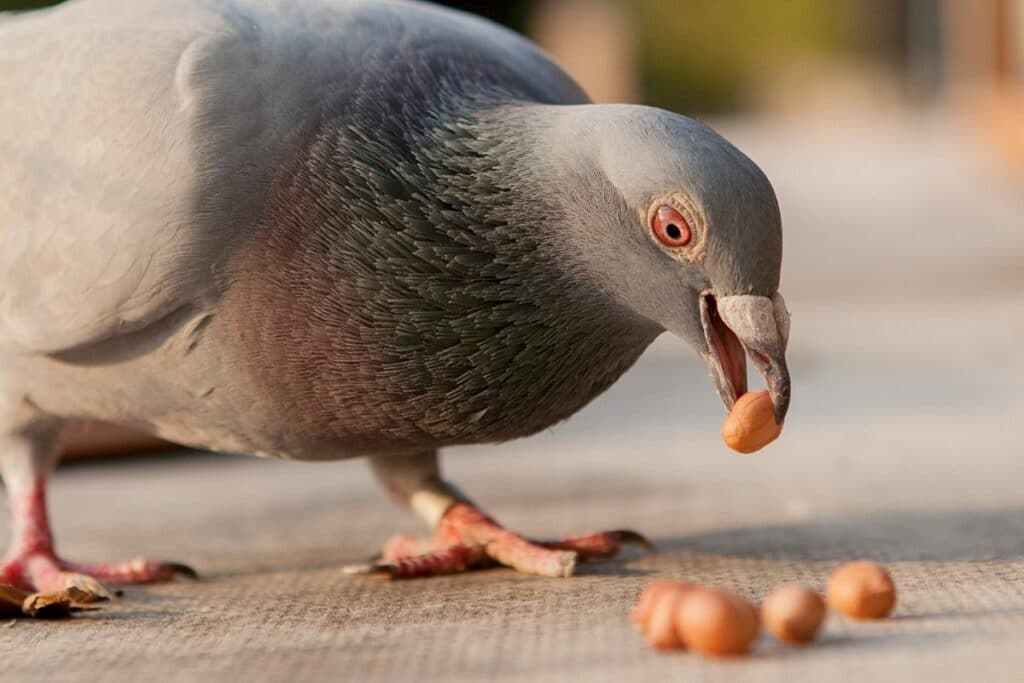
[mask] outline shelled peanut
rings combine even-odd
[[[719,588],[672,580],[655,581],[644,588],[632,613],[632,620],[654,648],[661,650],[686,649],[705,656],[717,657],[747,654],[758,637],[762,624],[781,642],[793,645],[805,645],[817,639],[827,615],[827,607],[859,619],[877,619],[886,617],[896,604],[895,585],[885,568],[874,562],[863,560],[840,565],[828,580],[826,599],[809,587],[793,583],[780,584],[770,592],[759,610],[742,596]]]
[[[826,590],[826,594],[829,607],[856,619],[878,619],[886,617],[894,608],[896,601],[896,591],[894,582],[886,569],[878,563],[868,560],[862,560],[847,563],[837,568],[830,578]]]
[[[755,452],[778,438],[782,430],[782,425],[776,422],[774,406],[768,391],[747,392],[736,400],[722,427],[722,436],[728,446],[739,453],[748,454]]]
[[[746,653],[759,632],[760,623],[756,609],[745,598],[717,588],[670,581],[662,581],[649,585],[643,592],[633,614],[633,620],[655,649],[686,648],[707,656],[726,656]]]

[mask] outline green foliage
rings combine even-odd
[[[848,51],[855,45],[862,21],[855,3],[811,0],[636,0],[630,5],[635,13],[646,99],[656,105],[679,111],[720,111],[743,105],[743,96],[765,74],[787,63]]]
[[[0,11],[21,10],[32,9],[57,4],[61,0],[0,0]]]

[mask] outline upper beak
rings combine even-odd
[[[749,356],[766,383],[774,406],[776,423],[783,424],[790,404],[790,379],[785,357],[789,331],[789,314],[781,295],[777,293],[770,297],[747,295],[736,295],[717,297],[710,291],[704,291],[700,298],[701,318],[708,350],[706,358],[719,393],[727,408],[731,409],[735,400],[747,390],[745,356]]]

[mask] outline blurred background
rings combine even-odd
[[[1024,69],[1024,11],[1021,0],[842,0],[824,3],[813,0],[519,0],[492,3],[462,0],[441,3],[488,17],[528,35],[545,47],[600,101],[640,101],[679,111],[710,113],[788,108],[810,95],[832,99],[846,91],[848,97],[868,94],[888,105],[903,99],[919,103],[931,102],[967,87],[1016,89],[1019,95]],[[52,0],[0,0],[0,10],[23,10],[55,4]]]

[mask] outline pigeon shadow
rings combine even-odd
[[[876,655],[881,651],[890,650],[904,650],[909,647],[929,650],[963,640],[965,636],[969,638],[981,638],[982,634],[965,634],[961,632],[931,632],[917,631],[904,633],[888,631],[884,633],[864,633],[837,635],[826,632],[812,647],[813,656],[822,657],[829,657],[831,653],[839,651],[864,650]],[[808,657],[808,649],[786,645],[770,639],[766,635],[764,645],[756,650],[750,657],[760,660],[787,659],[796,657],[803,658]]]
[[[887,511],[855,516],[829,517],[802,523],[759,525],[717,530],[658,540],[656,544],[660,552],[683,551],[694,553],[780,560],[821,561],[839,561],[861,556],[888,561],[1024,561],[1024,506],[997,509],[962,509],[932,512]]]

